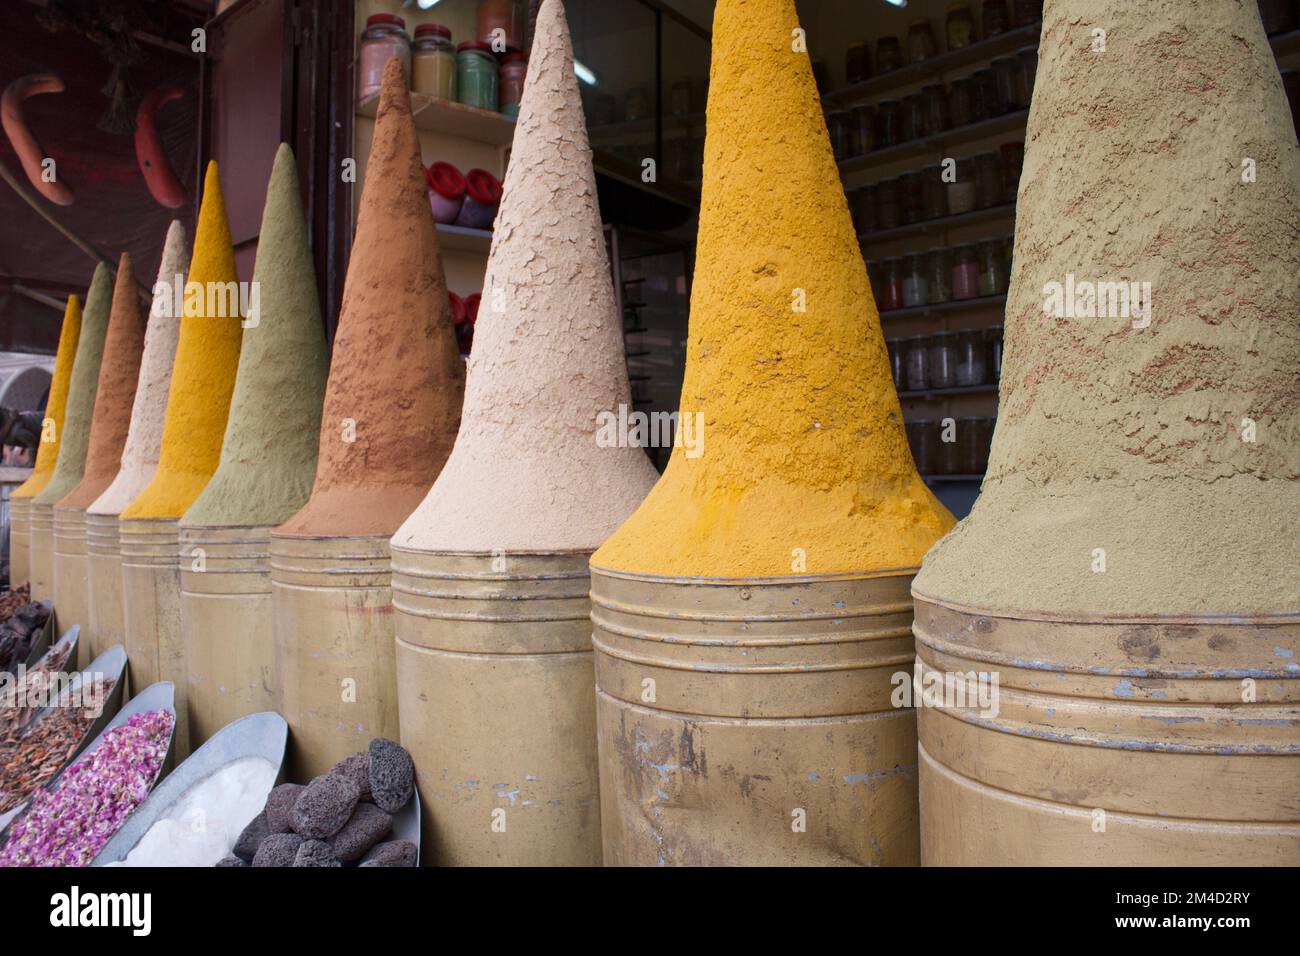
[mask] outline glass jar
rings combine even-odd
[[[960,387],[970,387],[986,384],[988,380],[987,351],[982,329],[958,333],[956,349],[956,384]]]
[[[499,67],[500,110],[503,114],[513,117],[518,116],[524,88],[524,84],[527,71],[527,59],[524,53],[517,51],[511,51],[502,56]]]
[[[967,244],[956,247],[952,255],[952,297],[954,301],[976,298],[979,293],[979,270],[975,245]]]
[[[411,60],[410,40],[405,30],[405,21],[399,16],[388,14],[374,14],[366,18],[366,25],[360,39],[357,70],[358,81],[357,96],[359,101],[379,92],[384,68],[390,59],[396,58],[400,60],[409,83]]]
[[[522,0],[480,0],[477,13],[477,39],[488,45],[490,51],[503,53],[512,48],[523,51],[526,41],[526,7]]]
[[[925,255],[921,253],[913,253],[904,257],[901,288],[903,307],[918,307],[928,304],[928,271],[926,267]]]
[[[955,180],[947,184],[947,201],[949,215],[959,215],[973,211],[976,207],[976,187],[973,161],[967,158],[957,160],[955,167]]]
[[[693,84],[689,78],[678,79],[673,83],[670,92],[669,102],[671,114],[675,116],[684,116],[693,113],[694,95]]]
[[[489,45],[480,41],[465,41],[458,45],[456,88],[457,101],[465,105],[495,112],[498,108],[498,72],[497,63]]]
[[[886,342],[890,363],[892,377],[896,390],[902,390],[904,385],[904,367],[902,341],[897,339],[891,339]]]
[[[995,79],[997,99],[1001,113],[1009,113],[1029,104],[1019,102],[1019,85],[1017,81],[1017,76],[1020,70],[1018,62],[1012,57],[1002,57],[992,61],[991,66]]]
[[[1003,202],[1015,202],[1018,194],[1018,186],[1023,168],[1024,152],[1024,142],[1010,142],[1002,144],[999,148],[999,162],[1001,171],[1002,189]]]
[[[858,41],[849,45],[846,53],[845,68],[847,85],[852,85],[863,82],[871,76],[871,68],[869,46],[865,41]]]
[[[852,114],[846,111],[837,111],[826,114],[826,119],[829,136],[834,156],[837,161],[841,162],[855,155],[856,127],[853,121]]]
[[[922,202],[922,174],[918,171],[905,173],[898,178],[899,187],[900,219],[903,224],[913,224],[921,221],[923,217]]]
[[[931,84],[922,88],[920,93],[922,100],[926,128],[933,134],[948,130],[951,125],[950,121],[948,96],[942,84]]]
[[[981,475],[987,470],[994,419],[984,418],[961,418],[956,421],[958,474]]]
[[[831,89],[831,82],[829,70],[827,65],[822,59],[812,59],[810,64],[816,88],[818,92],[819,96],[823,96]]]
[[[918,93],[906,96],[903,100],[900,112],[900,140],[905,142],[926,137],[929,133],[925,121],[925,114],[922,96]]]
[[[902,307],[902,259],[897,257],[892,257],[884,260],[881,264],[881,287],[878,299],[878,307],[880,311],[894,310]]]
[[[967,47],[976,40],[975,22],[968,2],[957,2],[948,4],[945,30],[948,51]]]
[[[886,101],[877,105],[875,113],[875,148],[882,149],[896,145],[901,142],[900,129],[900,112],[901,104],[897,101]]]
[[[643,85],[635,85],[630,87],[625,96],[623,118],[627,123],[647,118],[650,113],[650,98],[647,88]]]
[[[855,191],[851,194],[851,203],[855,229],[860,234],[872,233],[875,229],[876,186],[872,184]]]
[[[871,105],[862,105],[854,108],[852,112],[857,129],[862,152],[869,153],[875,148],[875,113]]]
[[[1000,101],[998,97],[996,77],[991,69],[982,69],[972,74],[973,94],[973,119],[977,122],[995,117],[1002,114]]]
[[[1024,87],[1022,98],[1027,105],[1031,102],[1036,76],[1036,68],[1038,60],[1038,46],[1032,46],[1021,49],[1017,54],[1017,59],[1021,67],[1020,73]]]
[[[932,420],[915,420],[904,425],[917,471],[924,476],[936,474],[936,440],[938,436],[937,423]]]
[[[903,65],[903,58],[901,45],[898,36],[886,36],[878,39],[876,45],[876,66],[878,73],[883,74],[899,68]]]
[[[988,353],[989,367],[992,377],[992,382],[1000,382],[1002,360],[1003,342],[1003,326],[996,326],[986,330],[986,338],[988,345]]]
[[[919,18],[913,20],[909,26],[907,37],[908,59],[910,63],[917,63],[932,57],[937,53],[937,48],[934,33],[928,18]]]
[[[988,38],[1006,32],[1010,27],[1010,20],[1006,0],[983,0],[982,9],[982,36]]]
[[[987,209],[1002,203],[1003,187],[1001,164],[998,153],[994,152],[978,153],[974,158],[975,182],[976,195],[975,206],[979,209]]]
[[[938,164],[924,168],[921,172],[921,219],[926,220],[931,220],[943,217],[948,214],[947,203],[947,186],[942,179],[942,167]]]
[[[910,391],[923,391],[929,386],[928,365],[928,337],[924,335],[916,335],[903,340],[906,388]]]
[[[949,332],[940,332],[933,336],[929,342],[927,372],[930,389],[943,389],[956,387],[956,364],[957,356],[955,336]]]
[[[451,38],[450,28],[440,24],[422,24],[416,27],[412,51],[411,87],[414,92],[433,97],[450,100],[455,99],[455,85],[457,65],[457,52]]]
[[[876,260],[866,260],[866,266],[870,289],[873,299],[877,304],[878,309],[881,291],[881,273],[880,262]]]
[[[961,465],[959,449],[959,420],[943,418],[936,423],[936,454],[935,473],[945,475],[959,474]]]
[[[991,296],[1003,294],[1007,291],[1007,272],[1003,256],[1003,239],[987,239],[978,243],[977,249],[979,265],[979,273],[978,288],[981,296]]]
[[[879,182],[876,187],[875,226],[877,230],[889,230],[898,227],[901,223],[901,211],[900,184],[896,178]]]
[[[1036,23],[1042,19],[1043,0],[1014,0],[1012,14],[1014,26],[1021,27]]]
[[[928,300],[927,304],[933,305],[949,302],[952,298],[951,280],[952,276],[952,263],[950,250],[946,248],[933,248],[927,254],[928,281],[927,286]]]
[[[961,78],[953,81],[951,85],[948,100],[951,128],[958,128],[968,125],[974,121],[974,84],[970,78]]]

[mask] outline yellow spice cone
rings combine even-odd
[[[923,484],[911,459],[878,318],[833,158],[807,56],[792,47],[798,23],[793,0],[722,0],[716,5],[699,244],[681,408],[683,434],[703,442],[676,448],[664,475],[639,510],[591,559],[605,863],[614,864],[753,864],[916,863],[918,856],[915,718],[889,700],[899,675],[908,678],[911,658],[909,583],[925,552],[954,522]],[[791,825],[799,807],[807,832]]]
[[[10,494],[11,523],[10,534],[11,584],[15,586],[30,580],[30,499],[42,491],[51,479],[55,469],[66,409],[66,405],[80,333],[82,315],[79,297],[73,295],[68,297],[58,343],[55,366],[46,407],[41,439],[32,476]]]
[[[186,665],[180,620],[178,519],[202,491],[218,465],[239,358],[242,330],[238,308],[223,291],[237,287],[234,253],[216,163],[209,163],[186,288],[181,326],[170,387],[159,464],[153,480],[121,515],[125,626],[133,686],[138,689],[158,679],[175,682],[177,720],[176,737],[178,753],[183,757],[189,750]],[[204,560],[197,554],[180,557],[188,562]]]

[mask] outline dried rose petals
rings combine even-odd
[[[37,790],[27,811],[11,825],[8,839],[0,853],[0,866],[87,866],[131,813],[146,798],[168,751],[174,718],[167,710],[158,710],[138,713],[108,732],[95,749],[68,768],[52,790]]]

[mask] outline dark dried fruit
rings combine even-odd
[[[252,862],[253,867],[289,867],[294,865],[297,852],[304,841],[302,837],[296,834],[271,834],[264,839],[259,846]]]
[[[396,813],[409,802],[414,791],[414,766],[410,754],[396,742],[381,738],[376,738],[370,742],[369,748],[371,789],[373,802],[381,809],[389,813]]]
[[[339,832],[351,816],[359,800],[359,789],[349,778],[330,773],[316,778],[300,793],[291,810],[290,821],[295,832],[308,839],[325,839]]]
[[[382,843],[371,850],[359,865],[365,867],[415,867],[418,851],[416,845],[410,841],[403,840]]]
[[[287,783],[276,787],[270,792],[265,807],[265,814],[269,832],[276,833],[291,832],[290,813],[295,802],[305,787],[299,784]]]
[[[370,803],[359,803],[351,817],[341,831],[330,840],[334,855],[340,860],[347,862],[359,860],[392,830],[392,816]]]

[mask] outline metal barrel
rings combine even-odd
[[[912,660],[910,581],[914,570],[861,574],[745,579],[665,578],[591,568],[604,855],[606,865],[914,865],[919,861],[915,713],[891,700],[895,686],[910,679]]]
[[[181,528],[180,533],[180,602],[182,633],[186,656],[188,709],[190,716],[190,745],[195,749],[228,724],[249,714],[277,710],[269,553],[270,526],[221,528]]]
[[[89,624],[89,593],[86,545],[85,511],[81,509],[62,509],[56,507],[53,512],[53,600],[58,612],[59,626],[64,629],[76,625],[82,629],[76,652],[76,665],[79,670],[85,668],[96,655],[89,652],[95,639]]]
[[[366,750],[373,737],[398,738],[398,725],[388,536],[308,537],[272,534],[270,541],[271,587],[280,711],[291,726],[287,758],[290,779],[306,782],[356,751]]]
[[[424,813],[427,860],[435,865],[599,866],[601,857],[600,811],[587,553],[525,554],[446,554],[393,549],[393,589],[397,637],[397,680],[402,743],[413,756]]]
[[[33,600],[53,600],[53,505],[33,501],[29,513],[29,539],[31,594]]]
[[[123,614],[131,689],[135,691],[158,681],[170,681],[174,684],[177,720],[174,738],[178,760],[190,753],[186,658],[180,611],[179,533],[177,518],[126,518],[119,523],[123,584]]]
[[[123,588],[118,515],[86,513],[86,549],[88,569],[88,582],[89,632],[93,639],[90,655],[91,659],[116,644],[125,644],[122,592]]]
[[[922,858],[925,865],[1300,865],[1300,615],[1219,617],[1170,615],[1154,620],[1057,620],[989,614],[916,597],[917,684],[934,691],[919,713]],[[997,676],[996,707],[969,692],[981,673]]]
[[[30,497],[10,497],[9,502],[10,532],[10,581],[13,588],[31,580],[30,541],[30,516],[32,501]]]

